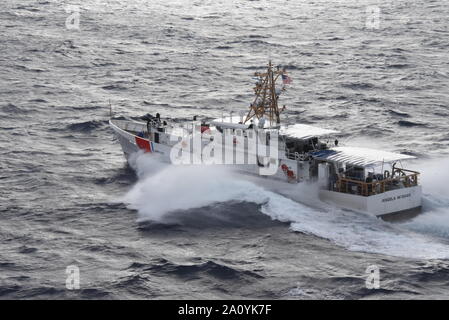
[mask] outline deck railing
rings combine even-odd
[[[381,180],[377,180],[372,182],[366,182],[349,178],[342,177],[338,177],[335,186],[331,186],[334,190],[338,192],[355,194],[364,196],[368,196],[383,193],[395,189],[412,187],[418,185],[418,178],[419,172],[405,169],[394,169],[393,174],[389,177],[385,177]]]

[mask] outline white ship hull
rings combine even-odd
[[[401,188],[393,190],[385,190],[380,194],[364,195],[354,194],[334,191],[324,187],[317,190],[320,199],[325,202],[333,204],[339,207],[378,216],[384,216],[418,210],[421,206],[421,186],[416,185],[405,188]],[[156,136],[153,134],[150,139],[138,136],[137,132],[144,132],[147,128],[145,123],[129,120],[110,120],[111,129],[113,129],[127,159],[134,153],[142,150],[159,154],[165,161],[170,162],[170,153],[174,145],[169,142],[173,132],[162,132]],[[290,188],[294,190],[293,186],[298,183],[317,182],[323,186],[331,184],[326,171],[323,175],[321,172],[326,166],[318,166],[318,173],[315,178],[311,173],[312,171],[310,159],[302,161],[298,159],[293,160],[281,155],[278,160],[278,170],[273,174],[268,176],[264,176],[264,181],[270,181],[274,184],[281,182],[285,185],[285,189]],[[236,164],[232,165],[233,171],[238,171],[244,174],[259,176],[259,166],[252,164]],[[292,199],[300,199],[301,195],[293,195]]]
[[[420,208],[422,193],[421,186],[408,187],[410,188],[387,191],[383,193],[366,197],[357,195],[335,192],[327,190],[319,190],[319,198],[323,201],[337,204],[343,208],[371,214],[378,216],[382,216],[390,214],[397,214],[410,212]]]

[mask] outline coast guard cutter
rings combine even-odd
[[[148,114],[140,119],[120,118],[110,118],[110,125],[118,139],[127,158],[138,151],[158,153],[168,161],[182,163],[187,159],[194,164],[201,164],[206,156],[210,160],[211,153],[223,158],[226,154],[232,154],[232,167],[239,172],[256,176],[261,175],[269,179],[287,184],[310,183],[318,184],[319,199],[339,207],[383,217],[399,213],[406,213],[419,210],[421,206],[421,187],[419,183],[419,172],[407,169],[402,166],[403,162],[414,157],[409,155],[370,149],[338,145],[338,131],[299,123],[282,125],[280,117],[285,107],[278,108],[279,97],[291,80],[285,69],[273,66],[270,62],[266,71],[255,75],[254,99],[245,115],[224,117],[210,121],[193,119],[182,123],[161,118],[159,114],[153,116]],[[208,154],[195,152],[195,148],[199,150],[207,149]],[[278,80],[283,82],[281,88],[275,87]],[[259,152],[262,147],[270,152]],[[252,147],[250,141],[256,141]],[[213,148],[206,149],[213,143]]]

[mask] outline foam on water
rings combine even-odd
[[[421,182],[423,186],[423,207],[425,213],[404,224],[404,227],[422,233],[434,235],[449,239],[449,190],[448,186],[449,176],[449,158],[437,159],[417,162],[414,169],[421,171]]]
[[[436,259],[449,258],[449,245],[445,244],[445,240],[435,236],[446,236],[449,232],[449,219],[445,216],[443,207],[437,208],[406,224],[391,224],[371,216],[336,208],[321,202],[308,193],[308,186],[300,185],[293,187],[297,193],[304,194],[306,202],[315,201],[313,206],[297,202],[281,194],[273,192],[233,174],[229,169],[209,166],[175,166],[164,164],[156,157],[144,154],[137,157],[133,163],[140,179],[123,200],[129,207],[138,211],[139,221],[152,220],[163,222],[167,213],[206,206],[216,202],[237,201],[253,202],[261,205],[261,212],[277,220],[290,223],[292,230],[318,236],[329,240],[350,250],[377,253],[410,258],[421,258]],[[428,230],[429,225],[439,225],[435,233]]]
[[[261,203],[268,200],[264,193],[260,193],[258,188],[249,182],[231,178],[229,169],[209,166],[175,166],[162,163],[159,158],[144,154],[137,156],[131,163],[135,168],[140,180],[128,193],[122,201],[129,204],[130,208],[138,210],[139,216],[138,221],[152,220],[163,222],[166,214],[170,212],[206,206],[216,202],[224,202],[234,200]]]

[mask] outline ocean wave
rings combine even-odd
[[[388,112],[392,115],[394,116],[403,118],[404,117],[409,118],[410,116],[411,115],[405,112],[400,111],[391,109],[388,109]]]
[[[408,64],[390,64],[386,66],[386,68],[391,69],[403,69],[412,67]]]
[[[212,261],[207,261],[202,263],[192,264],[177,264],[164,259],[160,259],[148,264],[134,263],[127,269],[140,272],[148,272],[160,275],[171,275],[185,279],[190,280],[206,277],[211,277],[220,280],[250,280],[260,279],[264,278],[256,272],[229,267],[229,266]]]
[[[7,104],[1,107],[2,112],[9,114],[21,113],[23,110],[19,107],[14,104],[10,103]]]
[[[88,121],[79,123],[73,123],[66,126],[66,129],[70,131],[76,132],[80,132],[84,133],[89,132],[100,129],[103,129],[107,127],[108,123],[106,120],[90,120],[92,121]]]
[[[426,125],[427,124],[416,122],[405,120],[400,120],[396,123],[400,126],[405,127],[425,127]]]
[[[370,90],[375,88],[375,85],[371,84],[372,83],[357,82],[353,82],[351,83],[347,83],[341,84],[342,87],[351,89],[356,90]]]
[[[101,87],[102,89],[110,91],[123,91],[128,89],[127,87],[122,84],[112,84],[110,85],[106,85]]]

